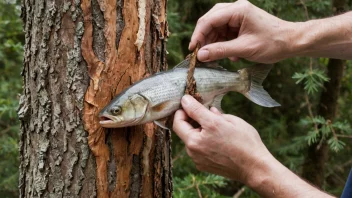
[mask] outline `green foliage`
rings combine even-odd
[[[22,24],[19,17],[20,11],[19,1],[11,0],[13,1],[6,0],[8,1],[0,1],[0,160],[0,197],[18,197],[18,177],[19,157],[18,159],[19,124],[16,112],[18,104],[18,95],[21,91],[22,85],[20,74],[22,65],[23,53],[23,44],[24,36],[22,30]]]
[[[332,122],[320,116],[316,116],[318,117],[309,118],[305,118],[301,120],[301,124],[311,129],[307,129],[308,131],[307,135],[303,136],[306,141],[307,141],[308,145],[311,145],[317,143],[321,141],[327,140],[331,150],[335,152],[337,152],[344,148],[346,144],[346,143],[338,138],[339,136],[347,134],[351,134],[351,128],[348,122],[346,121],[342,122],[336,121],[337,122]]]
[[[324,72],[324,71],[316,69],[312,69],[314,70],[307,70],[303,72],[305,73],[295,73],[292,78],[297,80],[296,82],[297,84],[302,83],[304,83],[304,88],[308,93],[309,94],[313,94],[317,92],[319,87],[323,87],[323,83],[329,81],[329,79]]]
[[[213,189],[220,187],[224,187],[226,185],[225,180],[224,178],[216,175],[200,173],[196,175],[192,174],[187,175],[186,177],[181,179],[177,177],[174,178],[174,184],[175,191],[173,195],[176,198],[201,197],[225,197],[226,196],[222,196]]]
[[[283,106],[279,108],[267,109],[255,105],[242,95],[237,93],[230,93],[225,96],[222,102],[222,108],[227,113],[239,116],[254,126],[258,131],[265,144],[278,160],[296,173],[300,174],[306,154],[308,146],[316,142],[320,142],[324,137],[331,150],[326,167],[328,171],[324,185],[325,190],[337,196],[341,193],[344,182],[342,178],[346,178],[350,168],[348,165],[336,168],[340,164],[346,164],[350,158],[352,142],[350,124],[352,120],[352,105],[351,101],[352,95],[352,61],[347,62],[346,72],[342,82],[341,95],[338,101],[339,107],[336,120],[332,122],[317,115],[323,84],[329,80],[326,73],[326,67],[329,59],[323,58],[293,58],[276,63],[274,68],[264,83],[265,89]],[[192,1],[168,0],[168,19],[171,35],[168,41],[168,64],[173,67],[189,53],[188,48],[189,40],[197,20],[217,3],[232,1],[209,0],[196,0]],[[294,21],[304,21],[308,19],[322,18],[331,16],[332,10],[331,0],[320,0],[314,1],[310,0],[296,1],[268,0],[252,0],[253,4],[285,20]],[[175,195],[180,196],[181,183],[191,186],[192,176],[196,177],[204,174],[196,170],[191,159],[187,155],[181,141],[175,136],[173,140],[174,174]],[[234,63],[227,60],[222,60],[221,65],[232,71],[251,65],[248,61],[241,61]],[[227,189],[226,196],[232,196],[241,189],[240,185],[235,188],[228,183],[222,189]],[[212,192],[202,193],[203,197],[207,196],[211,197],[214,193],[226,194],[217,188],[209,188]],[[240,197],[259,197],[247,187]],[[198,197],[193,187],[193,193],[184,190],[184,197]],[[352,0],[348,4],[352,6]]]

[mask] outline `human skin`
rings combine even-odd
[[[189,49],[193,50],[198,42],[202,45],[197,55],[198,59],[205,62],[225,58],[229,58],[234,61],[242,58],[252,61],[264,63],[273,63],[287,58],[299,56],[338,58],[339,59],[352,59],[352,12],[329,18],[295,23],[282,20],[243,0],[232,3],[217,4],[207,13],[199,19],[190,42]],[[207,109],[189,96],[184,96],[181,102],[183,109],[176,112],[173,129],[180,138],[185,142],[187,153],[193,160],[199,170],[221,175],[241,182],[247,185],[264,197],[332,197],[317,189],[298,177],[274,158],[265,146],[257,132],[253,127],[240,118],[230,115],[222,114],[215,108]],[[188,123],[191,118],[201,124],[201,128],[194,128]]]
[[[232,115],[222,114],[214,107],[209,110],[189,95],[184,95],[181,101],[182,106],[184,110],[179,110],[175,113],[173,129],[178,136],[184,141],[188,155],[190,156],[199,170],[223,176],[244,183],[263,197],[331,197],[331,196],[315,188],[301,179],[275,159],[265,146],[262,141],[257,131],[250,125],[240,118]],[[194,128],[189,122],[191,118],[200,124],[200,128]]]
[[[240,0],[234,3],[223,3],[217,4],[203,16],[198,21],[192,36],[189,49],[193,51],[198,41],[202,47],[198,52],[197,56],[200,61],[211,61],[228,57],[234,61],[243,58],[251,61],[263,63],[273,63],[287,58],[299,56],[319,57],[323,57],[343,59],[352,59],[352,13],[351,11],[341,15],[324,19],[312,20],[305,22],[293,22],[285,21],[276,17],[253,5],[245,0]]]

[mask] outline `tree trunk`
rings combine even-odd
[[[99,126],[98,112],[116,95],[131,84],[153,73],[166,69],[165,52],[165,39],[168,35],[166,17],[166,0],[70,0],[37,0],[22,0],[22,15],[25,33],[25,52],[23,73],[24,87],[18,112],[21,121],[20,150],[20,197],[167,197],[171,197],[172,189],[170,154],[170,132],[161,130],[152,124],[120,129],[104,129]]]
[[[330,80],[324,84],[323,91],[320,98],[320,105],[318,111],[318,115],[323,116],[327,120],[333,121],[335,119],[337,110],[337,101],[339,96],[345,63],[346,61],[334,59],[330,59],[328,65],[328,76]],[[319,142],[310,146],[306,157],[302,175],[311,183],[316,186],[322,187],[325,179],[325,164],[328,160],[329,147],[325,139],[322,143]],[[333,0],[333,5],[334,15],[339,14],[343,12],[346,1],[344,0]]]

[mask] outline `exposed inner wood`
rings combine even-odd
[[[97,184],[98,197],[171,197],[171,185],[161,180],[166,177],[171,181],[169,171],[171,164],[164,161],[169,159],[163,155],[169,155],[170,137],[164,136],[170,134],[157,128],[152,124],[127,128],[109,129],[111,149],[106,145],[106,130],[99,125],[98,112],[110,102],[112,98],[135,82],[151,74],[166,68],[165,53],[165,38],[167,34],[167,28],[165,11],[166,1],[162,0],[151,1],[145,0],[134,1],[130,0],[119,1],[111,0],[98,0],[99,6],[104,16],[105,25],[104,30],[104,36],[106,41],[105,50],[105,62],[99,60],[93,50],[91,0],[82,0],[82,8],[84,15],[85,32],[82,39],[82,54],[88,65],[90,79],[90,85],[85,95],[85,101],[83,115],[85,129],[89,132],[89,146],[96,158],[97,170]],[[117,15],[116,6],[122,6],[123,29],[118,42],[116,42],[117,26]],[[109,190],[108,174],[116,174],[114,188]],[[111,170],[110,164],[115,165],[115,170]]]

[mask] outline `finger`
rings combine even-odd
[[[229,58],[232,62],[236,62],[240,59],[237,57],[229,57]]]
[[[191,124],[189,124],[187,120],[189,119],[189,118],[186,113],[182,110],[178,110],[175,114],[173,124],[173,129],[176,134],[186,143],[190,131],[194,129]]]
[[[182,97],[181,103],[184,110],[187,114],[189,116],[196,121],[202,126],[207,126],[212,123],[215,118],[217,118],[218,115],[217,115],[210,111],[206,108],[200,103],[192,97],[190,95],[186,95]]]
[[[206,62],[212,61],[225,58],[228,57],[243,57],[242,55],[246,53],[247,53],[246,47],[245,46],[249,43],[245,40],[249,40],[241,37],[237,37],[239,38],[229,41],[212,43],[205,46],[201,48],[198,52],[197,57],[199,61]]]
[[[218,3],[216,4],[204,15],[201,17],[205,17],[214,12],[215,12],[220,9],[227,7],[232,4],[234,3]]]
[[[243,19],[243,15],[241,9],[239,9],[236,3],[232,4],[233,8],[230,9],[226,6],[208,14],[198,20],[197,24],[191,38],[191,41],[189,46],[190,50],[194,49],[198,41],[202,43],[208,34],[214,29],[221,26],[228,25],[233,28],[237,28],[240,27],[241,22]]]
[[[202,34],[198,35],[200,36],[197,40],[193,41],[192,42],[192,38],[191,40],[188,48],[190,51],[194,50],[195,46],[196,47],[197,43],[198,43],[202,46],[206,44],[204,44],[206,39],[209,39]],[[203,17],[203,18],[208,16],[220,9],[226,7],[227,7],[231,4],[233,3],[218,3],[210,9],[207,13],[203,15],[200,19]]]
[[[222,115],[222,113],[215,107],[211,107],[210,110],[211,111],[216,114],[218,115]]]

